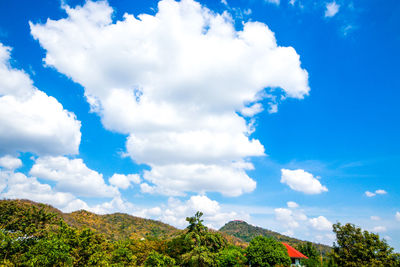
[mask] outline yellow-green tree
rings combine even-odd
[[[381,240],[378,234],[371,233],[367,231],[364,231],[360,228],[352,224],[342,225],[339,223],[333,225],[333,230],[336,235],[336,242],[334,243],[333,250],[330,256],[337,265],[347,267],[378,266],[400,266],[400,258],[399,254],[393,253],[393,248],[389,246],[385,240]]]

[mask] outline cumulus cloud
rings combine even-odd
[[[323,192],[327,192],[328,190],[326,186],[321,185],[320,181],[311,174],[301,169],[293,170],[281,169],[281,182],[286,184],[292,189],[296,191],[302,192],[306,194],[319,194]]]
[[[327,231],[332,230],[332,224],[327,218],[323,216],[319,216],[319,217],[309,219],[309,221],[312,227],[317,230],[322,231]]]
[[[325,17],[332,17],[336,15],[339,11],[340,5],[339,5],[334,1],[326,4]]]
[[[137,16],[125,14],[122,20],[113,22],[111,16],[113,10],[106,1],[88,2],[84,5],[73,8],[63,6],[67,14],[66,18],[58,20],[48,20],[44,25],[30,23],[32,34],[46,51],[45,63],[71,78],[85,88],[85,95],[93,111],[98,113],[106,129],[130,135],[126,144],[127,152],[135,162],[147,164],[151,169],[143,175],[146,182],[141,185],[142,190],[170,195],[180,195],[188,191],[198,192],[215,191],[230,196],[234,196],[253,191],[257,184],[245,172],[250,168],[249,157],[264,155],[264,146],[257,140],[250,137],[254,127],[253,116],[263,110],[262,100],[270,97],[268,92],[272,90],[280,95],[279,101],[289,97],[302,100],[309,93],[308,74],[301,66],[299,56],[293,48],[278,46],[273,32],[264,24],[257,22],[245,22],[241,31],[236,30],[230,15],[226,12],[217,14],[191,0],[176,1],[164,0],[159,2],[157,14],[153,15],[144,14]],[[274,99],[272,110],[278,110]]]
[[[291,201],[290,201],[288,201],[287,204],[288,207],[291,208],[296,208],[300,206],[295,202]]]
[[[183,202],[179,200],[174,198],[169,198],[168,205],[163,213],[160,217],[161,220],[179,227],[183,227],[187,225],[185,218],[189,216],[193,216],[195,212],[200,211],[204,213],[203,218],[207,226],[214,229],[218,229],[227,222],[236,219],[240,219],[247,220],[250,216],[247,214],[240,214],[234,211],[224,211],[218,202],[210,199],[204,195],[198,195],[190,197],[187,201]]]
[[[377,195],[383,195],[388,193],[386,191],[382,189],[379,189],[374,192],[366,191],[365,194],[367,197],[373,197]]]
[[[88,168],[84,163],[82,159],[70,159],[62,156],[54,157],[47,156],[45,157],[39,157],[35,162],[30,171],[30,175],[46,180],[55,182],[56,183],[54,188],[58,191],[63,192],[70,192],[77,196],[94,197],[114,197],[119,195],[119,191],[116,187],[110,186],[105,184],[102,174]]]
[[[370,219],[374,221],[378,221],[382,219],[378,216],[371,216]]]
[[[274,211],[276,221],[279,225],[278,230],[282,231],[284,230],[283,234],[293,237],[300,233],[304,236],[308,236],[309,240],[312,240],[326,244],[331,244],[332,239],[329,232],[333,231],[332,230],[332,224],[325,216],[320,216],[312,218],[307,216],[303,209],[299,208],[299,206],[296,202],[289,201],[287,204],[289,208],[276,208]]]
[[[58,192],[52,189],[50,185],[41,183],[34,177],[27,177],[24,173],[9,171],[0,171],[0,194],[1,198],[14,199],[16,198],[21,199],[27,199],[52,205],[67,212],[77,209],[88,209],[87,204],[83,201],[76,198],[73,194],[64,192]]]
[[[130,187],[133,184],[131,183],[138,184],[140,183],[140,176],[136,174],[125,175],[121,174],[114,174],[110,179],[109,177],[109,182],[110,184],[122,189],[126,189]]]
[[[7,169],[12,170],[16,169],[22,166],[22,162],[19,158],[11,156],[12,155],[6,155],[2,157],[0,157],[0,167]]]
[[[49,154],[55,155],[74,154],[78,153],[81,136],[80,129],[81,125],[73,113],[66,111],[63,107],[57,100],[34,87],[32,81],[24,71],[12,68],[9,62],[11,48],[7,47],[0,43],[0,154],[14,154],[18,152],[32,152],[40,155]]]
[[[396,220],[399,221],[400,221],[400,213],[398,210],[395,215]]]
[[[372,230],[372,232],[379,233],[386,232],[386,227],[384,226],[375,226]]]
[[[274,210],[276,220],[284,224],[289,228],[295,228],[299,227],[299,223],[295,220],[292,210],[284,208],[278,208]]]

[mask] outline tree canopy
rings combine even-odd
[[[251,240],[251,241],[246,251],[247,256],[249,263],[253,266],[274,266],[278,265],[285,266],[290,266],[291,260],[288,254],[286,247],[281,243],[271,238],[259,236]]]
[[[385,240],[380,238],[378,234],[368,232],[354,225],[349,223],[342,225],[339,223],[333,224],[333,230],[336,235],[337,242],[335,242],[332,251],[331,256],[335,263],[341,266],[351,267],[352,266],[356,267],[363,266],[400,266],[400,258],[399,254],[393,253],[393,248],[389,246]]]

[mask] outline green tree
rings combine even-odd
[[[149,267],[170,267],[175,266],[175,260],[172,258],[166,255],[155,252],[157,251],[152,251],[149,255],[144,263],[144,266]]]
[[[208,230],[206,226],[204,226],[201,217],[203,214],[200,212],[196,212],[195,216],[186,218],[189,224],[184,233],[170,241],[168,244],[168,255],[176,259],[178,265],[189,266],[213,266],[217,265],[217,259],[219,256],[219,252],[227,246],[227,240],[219,233]]]
[[[301,262],[302,265],[308,267],[314,267],[321,266],[321,255],[320,253],[314,245],[310,242],[305,242],[307,243],[302,243],[296,246],[296,249],[303,254],[309,258],[307,259],[302,259]]]
[[[393,253],[393,249],[385,241],[380,239],[378,234],[371,233],[367,231],[363,231],[359,228],[352,224],[342,225],[339,223],[333,225],[333,230],[336,235],[337,242],[334,243],[332,252],[330,256],[334,262],[340,266],[350,267],[352,266],[356,267],[367,266],[400,266],[399,254]]]
[[[242,248],[234,246],[231,245],[220,252],[217,260],[218,264],[218,266],[223,267],[234,267],[243,266],[247,263],[247,259],[244,255],[244,251]]]
[[[249,245],[246,250],[247,258],[251,266],[288,266],[291,264],[291,260],[288,254],[286,247],[281,243],[271,238],[259,236],[251,240]]]
[[[111,255],[111,263],[120,266],[135,266],[136,264],[136,256],[134,256],[132,251],[129,246],[131,242],[127,241],[117,241],[113,243]]]

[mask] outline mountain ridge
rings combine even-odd
[[[40,203],[25,199],[17,199],[15,200],[0,200],[0,203],[5,202],[14,203],[21,208],[28,208],[32,205],[53,213],[64,220],[67,224],[76,228],[81,229],[86,227],[104,235],[108,240],[139,239],[145,238],[168,239],[177,236],[184,231],[168,224],[157,220],[143,218],[119,212],[110,214],[97,214],[89,211],[83,210],[74,211],[69,213],[65,213],[51,205]],[[275,238],[279,241],[288,243],[293,246],[307,242],[299,239],[289,237],[273,231],[256,226],[251,225],[245,221],[235,220],[227,223],[218,230],[209,229],[221,233],[227,239],[229,243],[245,248],[252,238],[261,235]],[[331,249],[329,246],[313,243],[324,255]]]
[[[258,226],[254,226],[244,221],[240,220],[235,220],[227,223],[219,229],[219,231],[236,237],[245,242],[250,242],[253,238],[257,236],[261,236],[272,237],[281,242],[287,243],[295,247],[300,244],[303,244],[310,241],[301,240],[296,238],[290,237]],[[331,250],[331,247],[323,244],[311,242],[324,256]]]

